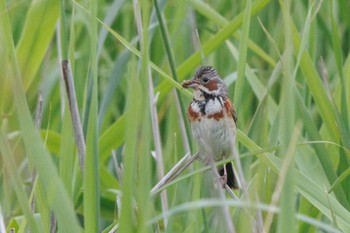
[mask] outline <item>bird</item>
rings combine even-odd
[[[236,136],[236,132],[237,114],[233,105],[228,95],[227,87],[224,82],[217,73],[216,69],[210,66],[203,66],[198,68],[191,80],[184,80],[181,84],[183,88],[189,88],[193,89],[193,98],[189,105],[187,112],[187,117],[190,123],[192,134],[199,146],[200,158],[207,166],[212,161],[220,161],[228,158],[232,153],[235,144]],[[240,189],[240,183],[232,163],[230,162],[218,167],[218,172],[225,188],[226,183],[232,189]]]

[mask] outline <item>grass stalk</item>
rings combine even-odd
[[[91,97],[88,93],[86,101],[86,108],[85,110],[87,115],[84,119],[87,124],[86,139],[86,158],[84,166],[83,180],[84,190],[84,200],[83,204],[84,208],[84,212],[85,232],[96,232],[100,231],[100,172],[98,140],[99,136],[98,117],[98,71],[97,48],[97,40],[98,24],[96,20],[98,8],[98,1],[95,0],[90,2],[89,7],[90,14],[89,16],[90,28],[89,33],[90,67],[87,80],[87,84],[91,84]],[[86,85],[89,90],[90,85]]]
[[[192,164],[192,162],[198,159],[198,153],[192,156],[190,155],[192,154],[188,153],[184,156],[183,156],[181,160],[174,166],[172,168],[151,190],[151,194],[154,195],[161,190],[163,186],[167,184],[173,180],[183,172],[188,166]]]
[[[62,63],[62,71],[65,84],[66,88],[67,96],[70,109],[71,116],[74,130],[76,143],[78,151],[79,161],[81,172],[84,173],[84,168],[86,153],[86,149],[85,140],[84,136],[78,108],[74,84],[70,62],[67,60],[63,60]]]
[[[4,132],[0,131],[0,145],[2,157],[2,161],[4,161],[5,165],[6,171],[11,179],[11,183],[15,191],[17,198],[25,216],[28,223],[30,229],[34,232],[44,232],[42,225],[37,223],[34,218],[34,215],[31,210],[28,198],[26,196],[26,192],[21,184],[21,180],[16,168],[16,165],[13,159],[14,157],[11,151],[10,146],[5,137]]]
[[[162,37],[164,45],[168,59],[171,71],[173,77],[176,82],[179,82],[177,75],[175,63],[172,50],[171,50],[169,37],[164,24],[164,20],[163,20],[159,5],[157,0],[154,0],[154,5]],[[175,98],[179,105],[178,111],[180,116],[179,118],[181,129],[181,131],[183,135],[183,140],[185,147],[189,149],[190,147],[189,143],[188,142],[190,141],[188,135],[190,135],[187,121],[184,121],[184,117],[186,110],[183,99],[182,95],[180,95],[180,93],[177,88],[175,94]]]
[[[40,179],[47,195],[46,198],[51,200],[50,205],[57,215],[61,227],[63,231],[70,229],[76,232],[81,231],[74,214],[71,201],[69,200],[61,181],[57,177],[57,171],[52,161],[50,156],[46,150],[40,137],[35,128],[34,123],[30,120],[31,116],[26,99],[24,86],[22,82],[21,75],[15,50],[13,41],[11,37],[12,33],[10,28],[10,24],[6,13],[1,14],[1,21],[5,27],[7,37],[5,39],[5,43],[8,49],[8,54],[10,70],[10,79],[11,88],[14,94],[14,103],[17,113],[17,118],[23,141],[26,147],[27,154],[30,161],[37,170]],[[4,2],[0,0],[0,12],[6,12]],[[40,229],[33,224],[32,230],[36,232],[41,232]],[[3,145],[1,148],[5,150],[6,146],[4,139],[4,136],[1,136]],[[10,151],[5,151],[4,155],[8,155]],[[22,206],[24,211],[27,212],[26,208]],[[24,204],[21,196],[20,201]],[[31,219],[29,215],[27,221]],[[17,171],[15,167],[13,171]]]
[[[155,150],[155,156],[157,171],[157,176],[159,180],[164,176],[164,167],[161,142],[158,122],[157,109],[157,103],[154,95],[154,91],[152,79],[152,73],[147,62],[145,65],[145,70],[147,74],[145,78],[149,79],[148,80],[149,103],[150,109],[151,121],[153,137]],[[134,4],[135,20],[136,18],[138,32],[141,43],[141,49],[144,53],[144,57],[148,56],[147,52],[148,48],[147,40],[144,36],[145,32],[142,23],[142,19],[140,10],[138,5],[135,0],[133,6]],[[161,197],[162,211],[165,212],[168,210],[168,202],[167,191],[163,190],[160,195]],[[164,220],[165,229],[169,221],[165,217]]]
[[[240,41],[239,50],[239,56],[237,68],[237,80],[235,85],[234,100],[234,106],[238,109],[240,109],[242,96],[243,96],[243,89],[245,77],[245,72],[247,60],[247,52],[249,36],[250,25],[251,11],[251,0],[248,0],[246,4],[242,28],[242,36]]]
[[[284,184],[289,167],[291,164],[294,157],[297,141],[299,137],[301,127],[300,122],[295,129],[292,136],[291,142],[287,151],[286,156],[283,161],[278,181],[277,181],[270,205],[271,206],[271,210],[276,207],[280,199],[282,191],[283,184]],[[274,212],[269,210],[265,220],[264,228],[264,232],[270,232],[270,230],[273,219]]]

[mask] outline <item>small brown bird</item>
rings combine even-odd
[[[207,66],[203,66],[198,69],[192,79],[183,81],[181,85],[185,88],[191,88],[194,90],[193,94],[193,98],[188,108],[188,118],[191,124],[192,133],[200,148],[201,159],[209,163],[210,160],[219,161],[228,158],[232,153],[232,148],[234,147],[236,135],[236,127],[237,115],[232,103],[229,98],[227,92],[227,87],[214,68]],[[230,162],[218,168],[219,175],[225,184],[234,189],[240,189],[240,184],[234,172],[233,164]]]

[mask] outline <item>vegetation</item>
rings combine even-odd
[[[116,232],[309,232],[350,232],[350,16],[350,4],[348,0],[328,1],[317,0],[301,1],[246,0],[242,1],[158,0],[52,1],[44,0],[28,1],[0,0],[0,107],[1,111],[0,154],[0,231],[31,232]],[[191,99],[191,92],[181,88],[180,82],[191,77],[199,65],[212,65],[227,82],[238,116],[237,146],[241,162],[229,157],[237,166],[241,165],[244,177],[244,190],[234,192],[238,199],[234,199],[222,190],[211,186],[212,177],[210,169],[196,161],[178,177],[151,195],[150,191],[167,172],[190,151],[194,154],[197,150],[186,117],[187,106]],[[64,78],[73,77],[75,88],[67,93]]]

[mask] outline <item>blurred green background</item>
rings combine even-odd
[[[319,0],[290,1],[252,0],[229,1],[199,0],[108,0],[96,1],[0,0],[0,104],[1,116],[0,151],[0,231],[31,232],[253,232],[350,232],[350,57],[350,2],[346,0],[323,1]],[[198,152],[186,118],[187,106],[191,99],[191,93],[180,86],[182,80],[190,78],[201,64],[214,66],[226,83],[238,114],[238,127],[237,146],[245,179],[245,191],[235,191],[239,199],[234,201],[227,193],[224,198],[217,194],[218,190],[209,190],[204,181],[209,179],[201,164],[196,162],[161,193],[151,196],[150,190],[185,154]],[[79,163],[78,154],[61,64],[67,58],[70,63],[81,126],[86,145],[85,162],[82,170]],[[36,112],[43,114],[41,119]]]

